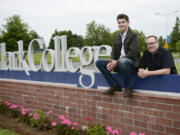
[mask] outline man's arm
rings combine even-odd
[[[172,69],[169,68],[165,68],[163,69],[152,71],[148,71],[144,69],[139,69],[138,74],[139,77],[142,78],[147,78],[145,77],[150,76],[163,75],[170,74],[170,70]]]

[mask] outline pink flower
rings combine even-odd
[[[33,116],[33,114],[31,113],[29,113],[29,117]]]
[[[22,111],[27,112],[29,111],[29,109],[23,108],[22,107]]]
[[[51,110],[47,113],[50,115],[53,114],[53,110]]]
[[[65,120],[66,119],[64,115],[60,115],[59,118],[61,120]]]
[[[117,135],[121,133],[121,130],[117,129],[113,131],[113,135]]]
[[[70,126],[72,123],[70,120],[66,119],[65,122],[66,124]]]
[[[0,99],[0,102],[2,102],[2,99]]]
[[[144,133],[140,133],[139,135],[146,135]]]
[[[37,120],[38,118],[38,114],[36,112],[34,115],[34,119]]]
[[[8,106],[12,105],[11,104],[10,102],[6,101],[5,100],[5,104]]]
[[[26,112],[24,111],[21,112],[22,115],[26,115]]]
[[[26,105],[22,105],[20,108],[22,109],[26,107]]]
[[[120,129],[117,129],[119,132],[120,135],[122,132],[122,130]]]
[[[137,135],[137,133],[135,132],[131,132],[130,135]]]
[[[15,109],[19,106],[14,104],[10,106],[10,109]]]
[[[68,124],[66,125],[70,126],[72,125],[72,122],[70,120],[66,119],[60,123],[64,124]]]
[[[78,124],[79,123],[75,122],[74,121],[73,126],[77,126]]]
[[[10,103],[7,101],[5,101],[5,104]]]
[[[29,109],[25,109],[26,112],[29,112]]]
[[[57,122],[52,122],[51,124],[54,128],[57,124]]]
[[[21,106],[20,109],[21,107],[22,112],[21,113],[22,115],[26,115],[29,110],[30,109],[26,109]]]
[[[108,126],[107,125],[106,129],[108,133],[112,134],[113,132],[112,127]]]

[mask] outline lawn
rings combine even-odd
[[[0,135],[20,135],[9,130],[0,128]]]
[[[180,58],[180,53],[178,52],[174,52],[172,53],[173,57],[174,58]]]
[[[42,58],[42,53],[34,53],[34,63],[38,65],[39,65]],[[74,62],[79,62],[80,61],[79,57],[73,57],[72,60]],[[49,65],[51,62],[51,57],[49,53],[47,59]],[[26,55],[26,61],[28,61],[28,57]]]
[[[176,63],[176,67],[178,72],[178,75],[180,75],[180,63]]]

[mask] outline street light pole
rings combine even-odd
[[[167,14],[162,14],[157,12],[157,13],[154,14],[156,15],[160,15],[165,17],[166,25],[166,29],[165,27],[166,33],[166,44],[168,40],[167,29],[167,20],[168,16],[174,13],[180,12],[178,10],[174,10],[174,11]]]

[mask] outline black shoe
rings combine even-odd
[[[118,85],[113,86],[103,92],[103,94],[107,95],[111,95],[116,91],[122,91],[121,88],[121,87],[118,83]]]
[[[132,88],[130,86],[127,88],[123,88],[124,96],[125,98],[129,98],[132,97]]]

